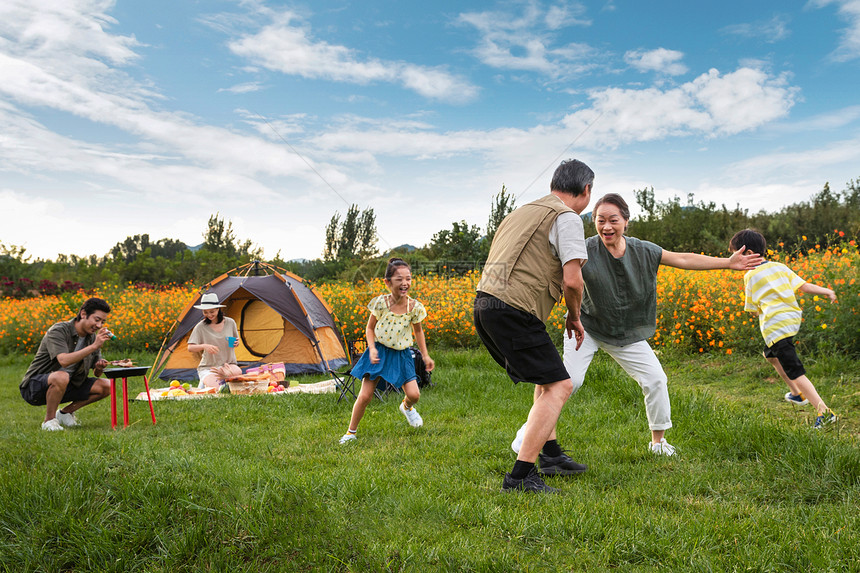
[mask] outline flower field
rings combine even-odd
[[[691,272],[662,266],[658,275],[658,306],[657,331],[651,343],[657,348],[671,348],[690,353],[758,352],[762,344],[756,318],[744,311],[743,273],[732,271]],[[104,285],[94,292],[45,296],[21,300],[0,298],[0,352],[33,353],[46,329],[55,322],[71,318],[87,296],[99,296],[108,300],[113,309],[108,324],[120,339],[113,344],[116,349],[157,350],[166,332],[196,289],[191,284],[152,290]],[[839,300],[836,305],[812,296],[801,297],[805,323],[798,338],[805,352],[837,352],[860,356],[860,255],[854,240],[825,249],[813,244],[802,254],[769,253],[769,259],[785,263],[806,280],[835,289]],[[429,346],[466,347],[479,345],[471,317],[472,303],[479,273],[469,273],[461,276],[415,275],[410,295],[425,304],[429,314],[424,324]],[[347,339],[363,338],[368,315],[366,306],[372,297],[386,292],[382,278],[354,284],[346,282],[321,284],[314,287],[332,307]],[[548,330],[560,342],[564,308],[557,306],[550,318]]]
[[[124,288],[103,284],[92,292],[67,293],[60,296],[44,296],[26,299],[0,298],[0,351],[7,352],[14,351],[26,353],[34,353],[45,331],[56,322],[73,318],[84,301],[91,296],[103,298],[112,306],[107,325],[119,339],[108,343],[113,350],[148,350],[157,351],[165,334],[181,310],[196,290],[192,285],[175,286],[158,289],[137,288],[130,285]]]

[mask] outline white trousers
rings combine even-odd
[[[601,349],[608,353],[640,386],[643,393],[647,419],[651,430],[665,430],[672,427],[670,404],[667,385],[667,378],[657,357],[646,340],[623,346],[615,346],[596,340],[586,332],[583,342],[579,350],[575,350],[577,340],[568,338],[565,332],[563,358],[565,367],[572,380],[574,393],[582,386],[586,372],[596,352]]]

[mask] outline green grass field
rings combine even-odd
[[[508,444],[530,408],[531,386],[514,386],[483,351],[436,351],[435,387],[426,390],[418,407],[426,426],[411,429],[397,410],[397,397],[371,404],[360,428],[358,441],[343,447],[336,443],[348,423],[351,403],[336,403],[336,394],[245,397],[155,402],[158,424],[152,427],[146,402],[131,403],[131,427],[111,431],[107,400],[79,411],[82,427],[51,433],[39,430],[44,410],[25,404],[16,389],[29,357],[0,357],[0,433],[0,568],[7,572],[125,571],[166,572],[195,571],[652,571],[857,571],[860,563],[860,455],[856,414],[860,400],[859,364],[839,358],[806,360],[810,378],[844,420],[827,432],[811,431],[812,411],[782,401],[786,389],[762,358],[665,357],[675,426],[666,436],[681,455],[658,459],[645,450],[649,438],[640,388],[603,355],[593,363],[584,387],[567,404],[559,424],[559,440],[575,459],[590,465],[589,472],[574,478],[549,478],[547,483],[562,490],[559,496],[500,493],[500,486],[515,457]],[[148,363],[153,357],[139,354],[137,362]]]

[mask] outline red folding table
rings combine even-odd
[[[122,378],[123,419],[125,428],[129,425],[128,392],[127,387],[127,378],[135,376],[143,376],[145,387],[153,424],[156,425],[156,420],[146,373],[150,367],[146,366],[134,366],[136,367],[113,368],[105,370],[103,374],[110,382],[111,427],[115,430],[117,423],[116,390],[116,379]]]

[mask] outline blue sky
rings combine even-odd
[[[142,233],[199,245],[209,217],[216,212],[232,222],[237,235],[264,248],[266,257],[319,258],[327,222],[353,204],[376,211],[381,250],[404,243],[423,245],[455,220],[485,227],[493,196],[505,185],[522,205],[547,193],[552,170],[563,159],[576,156],[596,171],[594,194],[620,192],[637,212],[633,191],[653,186],[658,200],[681,197],[769,212],[810,197],[828,183],[838,191],[860,173],[860,0],[677,2],[590,1],[580,2],[397,2],[391,1],[335,2],[32,0],[3,0],[0,9],[0,241],[46,259],[62,254],[101,255],[127,236]]]

